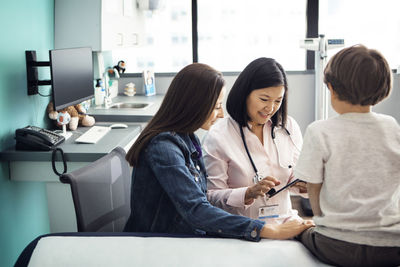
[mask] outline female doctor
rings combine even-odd
[[[241,73],[234,84],[228,96],[227,103],[227,110],[230,116],[220,119],[210,130],[204,140],[203,146],[205,154],[204,158],[208,176],[208,190],[207,197],[212,204],[232,213],[266,221],[267,223],[280,224],[293,219],[301,219],[297,215],[297,211],[292,209],[289,191],[285,189],[269,199],[266,194],[272,187],[277,191],[294,180],[293,169],[299,155],[302,144],[302,137],[300,129],[294,119],[287,115],[287,98],[288,88],[286,75],[281,65],[272,58],[258,58],[249,64]],[[296,183],[290,190],[297,193],[306,193],[305,183]]]

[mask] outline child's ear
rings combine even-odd
[[[332,92],[333,91],[331,83],[328,82],[327,85],[328,89]]]
[[[331,95],[334,97],[336,97],[336,92],[334,91],[332,86],[331,83],[327,83],[327,86],[329,90]]]

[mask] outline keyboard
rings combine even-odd
[[[80,137],[75,140],[75,142],[79,143],[83,143],[94,144],[96,143],[103,137],[111,130],[111,128],[106,126],[92,126],[92,128],[91,128],[80,136]]]

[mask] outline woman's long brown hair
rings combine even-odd
[[[162,132],[169,131],[180,133],[192,133],[201,127],[212,113],[225,82],[221,73],[206,64],[194,63],[187,66],[177,73],[170,85],[159,109],[155,115],[141,133],[126,155],[126,159],[132,167],[137,165],[140,153],[147,145],[152,138]]]

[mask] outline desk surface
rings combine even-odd
[[[101,139],[95,144],[79,144],[74,141],[83,133],[87,131],[90,127],[80,127],[75,131],[72,132],[73,134],[70,138],[58,146],[64,151],[65,158],[67,162],[91,162],[96,160],[105,155],[113,149],[118,146],[125,148],[137,137],[141,130],[141,125],[138,123],[126,123],[129,128],[121,129],[112,129]],[[44,161],[51,161],[52,151],[25,151],[15,150],[14,146],[4,151],[0,152],[0,161],[33,161],[37,162]],[[113,123],[107,122],[100,122],[95,124],[99,126],[108,126]],[[56,160],[61,160],[58,156]]]
[[[75,139],[90,128],[88,127],[78,127],[71,137],[59,146],[64,152],[66,161],[71,162],[91,162],[96,160],[108,153],[114,148],[119,146],[127,150],[141,131],[144,124],[150,120],[158,110],[165,95],[155,95],[150,97],[142,96],[133,96],[135,97],[119,96],[113,98],[113,103],[152,103],[149,107],[142,109],[106,109],[103,107],[91,107],[87,113],[94,116],[97,122],[95,125],[104,126],[108,126],[115,122],[122,122],[127,124],[129,128],[123,129],[113,129],[105,136],[95,144],[81,144],[75,143]],[[10,148],[0,152],[0,161],[29,161],[40,162],[51,161],[51,151],[16,151],[14,145]],[[61,159],[57,156],[56,160],[59,161]]]
[[[52,156],[52,151],[16,151],[14,145],[5,151],[0,152],[0,161],[7,162],[9,179],[13,181],[26,182],[46,182],[46,188],[50,230],[50,232],[76,231],[76,227],[75,212],[71,193],[69,185],[60,183],[59,178],[53,171],[51,162]],[[101,139],[95,144],[79,144],[74,141],[91,127],[80,127],[75,131],[71,137],[59,146],[64,152],[68,172],[81,168],[105,155],[118,146],[122,147],[127,151],[141,131],[143,123],[126,123],[129,128],[121,129],[112,129]],[[63,172],[63,164],[57,156],[55,164],[56,168],[59,172]],[[95,125],[104,126],[110,126],[112,122],[99,122]]]

